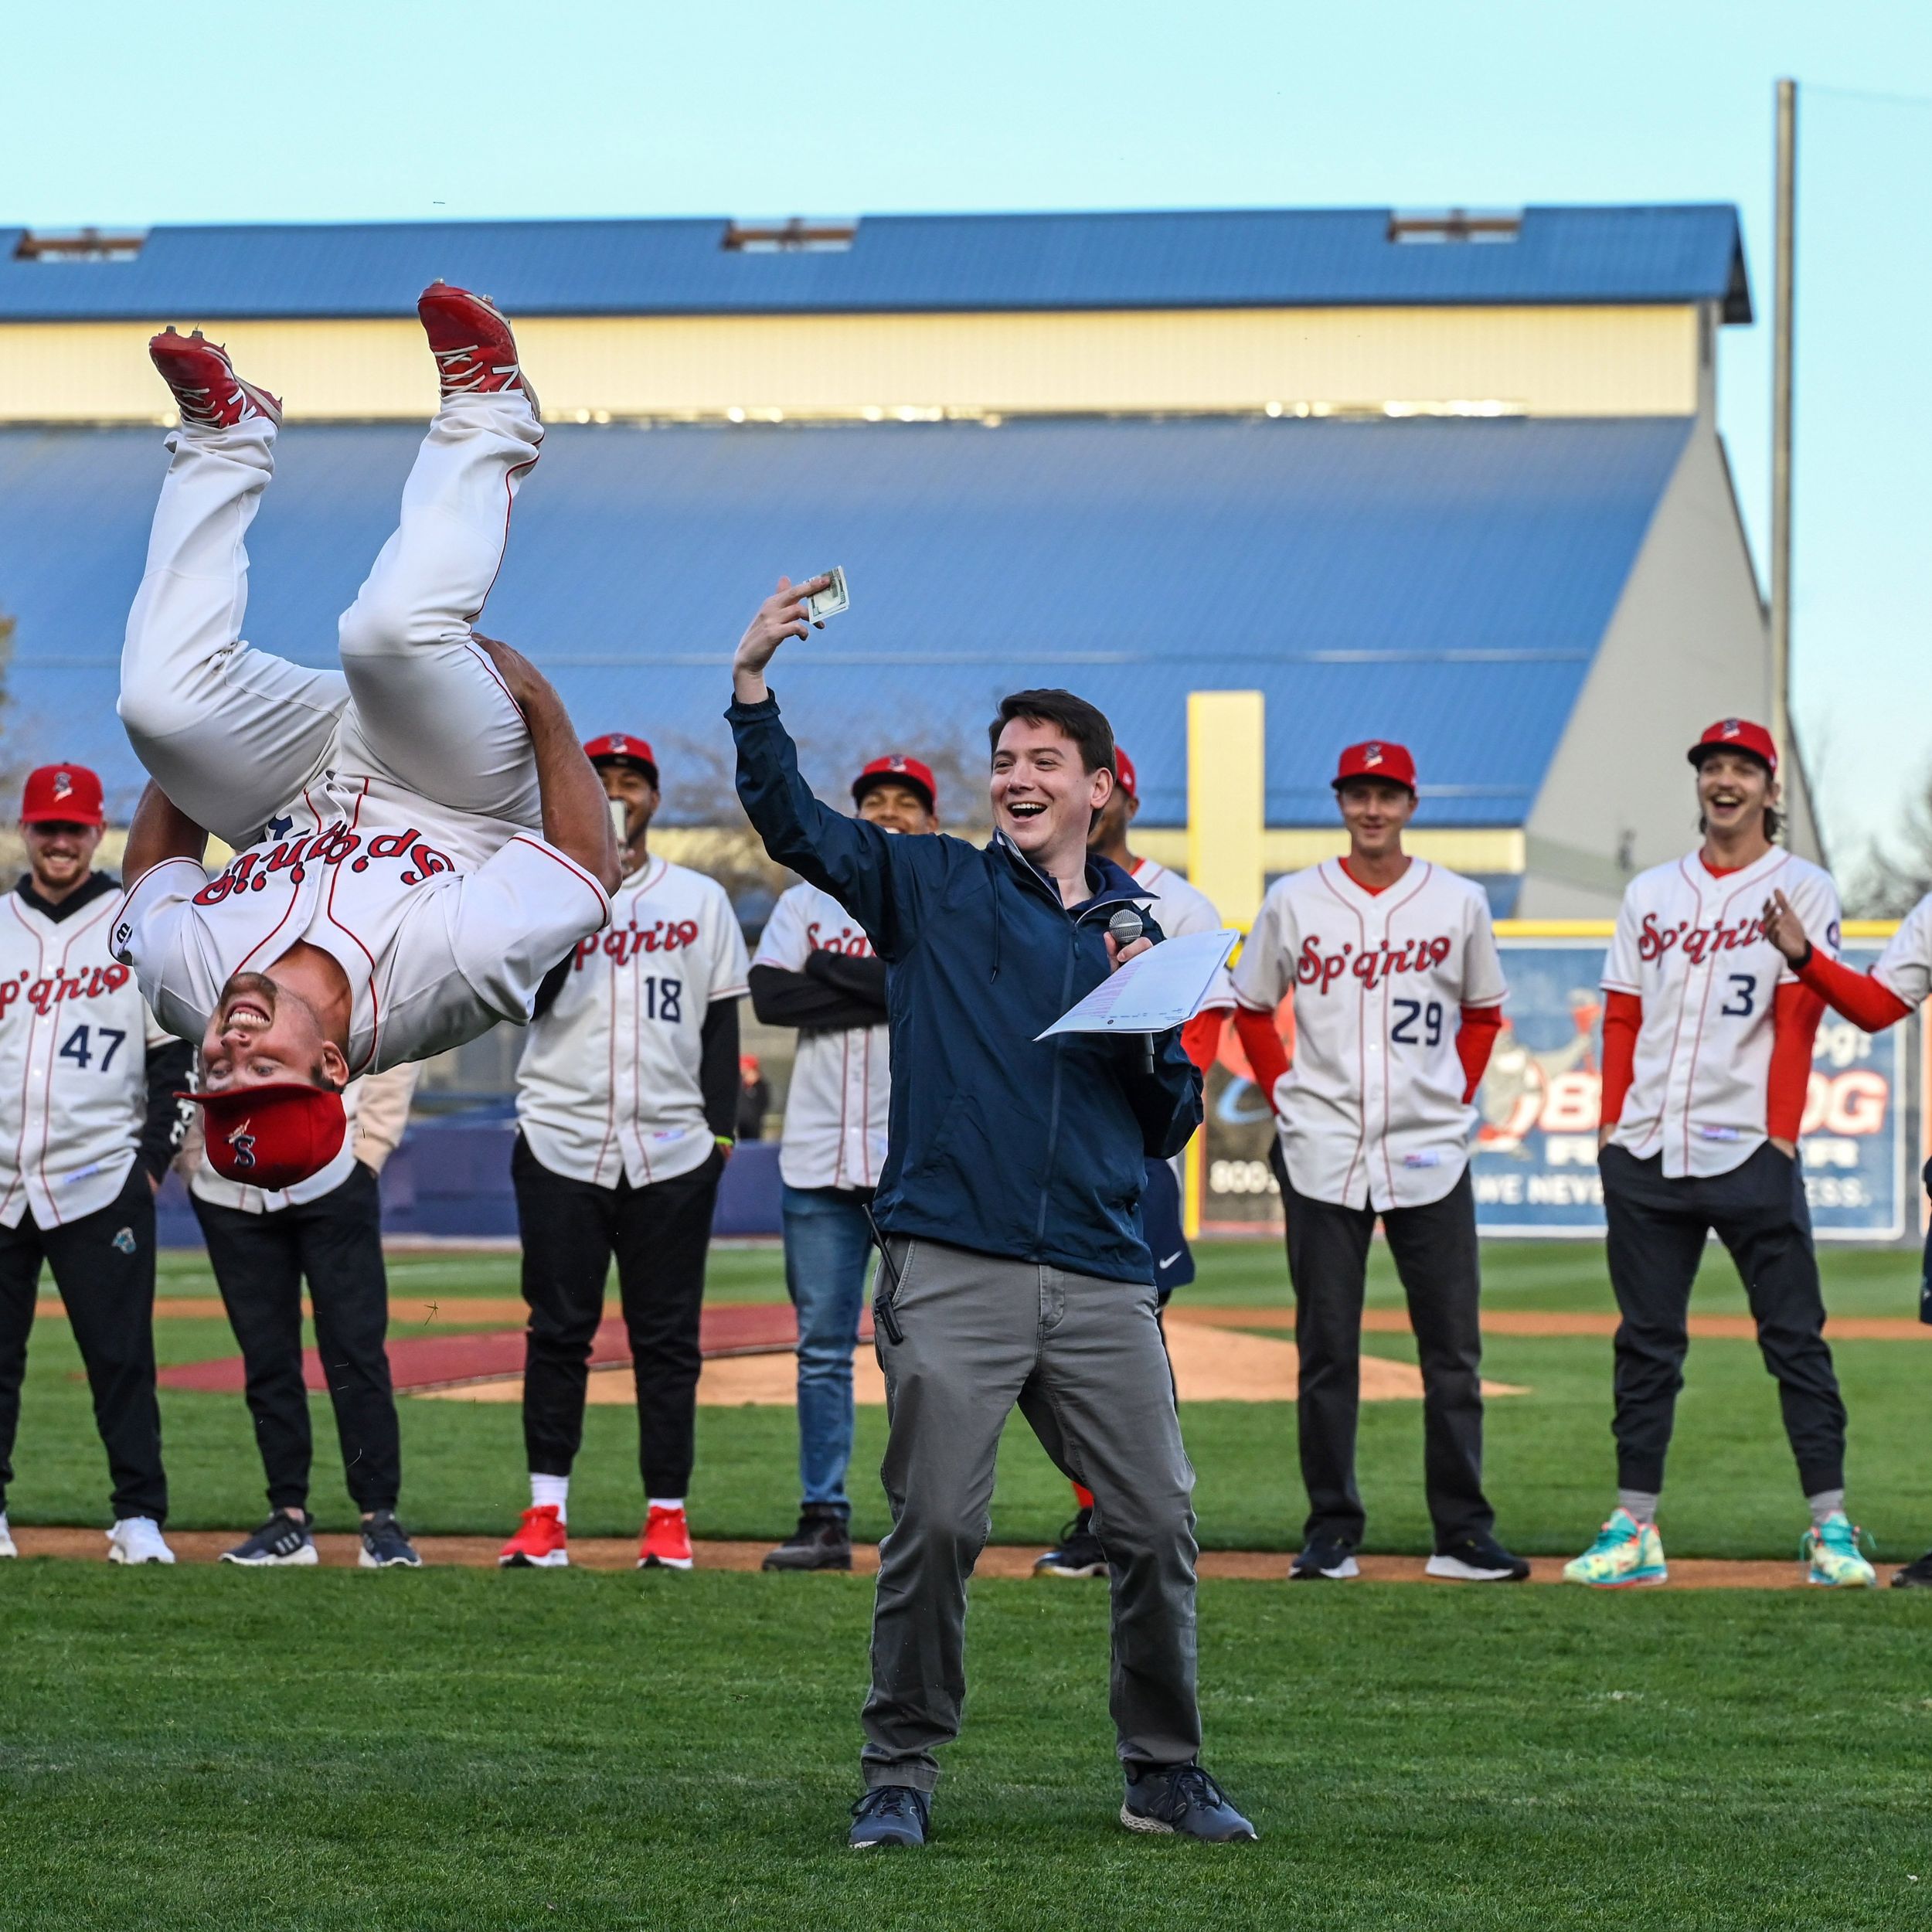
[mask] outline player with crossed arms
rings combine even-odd
[[[1767,936],[1787,960],[1800,984],[1867,1033],[1876,1033],[1907,1018],[1932,995],[1932,893],[1921,898],[1908,913],[1869,973],[1859,974],[1811,944],[1799,910],[1784,891],[1773,890],[1764,909]],[[1892,1587],[1932,1588],[1932,1551],[1893,1574]],[[1921,1290],[1921,1319],[1932,1323],[1932,1232],[1928,1233]],[[1932,1161],[1927,1162],[1923,1179],[1932,1190]]]
[[[339,626],[341,672],[303,668],[239,641],[249,568],[244,538],[273,471],[280,403],[237,376],[224,350],[169,328],[150,348],[182,414],[123,652],[120,713],[151,782],[131,825],[111,944],[168,1029],[199,1045],[210,1162],[230,1180],[286,1189],[335,1157],[345,1132],[341,1090],[352,1077],[449,1049],[505,1019],[522,1023],[546,971],[607,920],[619,870],[604,792],[554,690],[521,655],[471,630],[501,565],[513,495],[537,456],[543,430],[507,321],[485,299],[437,282],[418,304],[440,380],[441,403],[403,491],[401,519]],[[210,830],[237,852],[213,880],[201,864]]]
[[[1569,1580],[1605,1588],[1665,1582],[1667,1566],[1655,1521],[1687,1348],[1689,1296],[1711,1232],[1725,1243],[1743,1281],[1766,1366],[1778,1381],[1782,1415],[1813,1522],[1803,1540],[1811,1583],[1857,1587],[1876,1582],[1844,1508],[1845,1413],[1823,1329],[1825,1316],[1797,1144],[1822,1000],[1801,984],[1767,934],[1762,910],[1770,892],[1782,892],[1835,951],[1840,910],[1833,882],[1818,867],[1775,845],[1777,750],[1763,726],[1733,717],[1712,725],[1690,749],[1704,840],[1698,851],[1640,874],[1627,889],[1603,974],[1606,1000],[1600,1157],[1607,1220],[1607,1260],[1621,1319],[1614,1342],[1617,1504],[1590,1548],[1566,1567]]]

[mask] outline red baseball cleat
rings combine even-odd
[[[263,417],[279,426],[282,419],[280,400],[238,376],[224,347],[207,342],[199,328],[183,337],[171,325],[150,340],[150,357],[175,397],[184,425],[209,429],[228,427],[251,417]]]
[[[568,1567],[566,1529],[556,1505],[532,1506],[522,1513],[518,1532],[504,1546],[498,1558],[500,1567]]]
[[[673,1509],[651,1506],[641,1539],[638,1567],[665,1567],[688,1570],[693,1566],[693,1553],[685,1512],[682,1508]]]
[[[533,410],[537,406],[535,393],[522,377],[511,325],[488,299],[438,280],[424,290],[418,301],[418,312],[437,362],[442,397],[516,390],[528,395]]]

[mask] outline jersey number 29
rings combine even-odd
[[[1432,1048],[1440,1045],[1443,1036],[1444,1010],[1440,1002],[1431,1001],[1427,1003],[1399,998],[1392,1002],[1399,1016],[1389,1036],[1393,1043],[1405,1044],[1423,1043]],[[1426,1038],[1419,1039],[1417,1030],[1418,1022],[1426,1029]]]

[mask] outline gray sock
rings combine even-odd
[[[1818,1492],[1808,1496],[1806,1500],[1810,1510],[1814,1527],[1821,1527],[1828,1515],[1843,1510],[1845,1491],[1842,1488]]]
[[[1653,1524],[1660,1499],[1659,1493],[1620,1488],[1617,1493],[1617,1505],[1640,1524]]]

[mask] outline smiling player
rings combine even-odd
[[[1778,826],[1776,746],[1761,726],[1733,718],[1713,724],[1690,749],[1704,840],[1698,851],[1639,875],[1627,889],[1607,963],[1600,1151],[1610,1273],[1621,1318],[1614,1342],[1617,1504],[1593,1546],[1566,1567],[1570,1580],[1603,1587],[1663,1583],[1668,1573],[1655,1520],[1687,1348],[1689,1298],[1712,1231],[1730,1252],[1746,1288],[1766,1366],[1778,1381],[1783,1419],[1813,1522],[1804,1539],[1812,1583],[1867,1587],[1876,1580],[1843,1507],[1845,1413],[1823,1329],[1825,1313],[1797,1142],[1822,1000],[1803,985],[1767,935],[1762,913],[1768,893],[1782,892],[1834,953],[1838,940],[1839,900],[1825,872],[1772,843]]]

